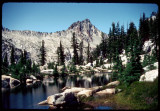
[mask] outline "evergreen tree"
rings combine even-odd
[[[80,65],[83,65],[83,40],[82,40],[79,47],[80,55],[79,59]]]
[[[100,57],[100,64],[99,62],[100,66],[103,65],[103,59],[104,58]]]
[[[9,69],[8,70],[8,65],[9,67],[7,54],[6,52],[4,59],[3,61],[2,59],[2,73],[4,74],[8,73]]]
[[[42,45],[40,49],[40,54],[41,56],[40,61],[42,66],[45,64],[46,60],[46,50],[44,46],[45,43],[43,39],[42,41]]]
[[[139,35],[141,38],[142,44],[140,45],[143,45],[145,41],[149,39],[149,22],[147,18],[146,20],[145,13],[143,13],[143,17],[140,18],[140,22],[139,31]]]
[[[91,65],[93,68],[93,58],[91,54],[90,59]]]
[[[105,37],[104,38],[104,33],[102,31],[101,36],[102,36],[101,47],[103,58],[106,58],[107,53],[106,55],[107,51],[107,41]]]
[[[14,52],[15,54],[14,47],[12,45],[11,52],[11,57],[10,55],[11,64],[14,64],[15,63]]]
[[[59,75],[57,67],[57,63],[54,68],[53,75],[54,77],[58,77]]]
[[[61,75],[63,78],[66,74],[66,67],[64,63],[62,70],[61,71]]]
[[[27,60],[27,52],[28,51],[24,50],[24,56],[23,54],[24,58],[23,59],[23,63],[26,64]]]
[[[6,53],[4,58],[4,62],[3,63],[4,67],[8,68],[8,64],[9,66],[8,61],[7,53]]]
[[[93,57],[93,60],[96,60],[100,55],[100,50],[101,52],[100,47],[98,44],[96,47],[91,53]]]
[[[57,51],[56,52],[58,56],[57,57],[57,65],[60,65],[60,47],[57,47]]]
[[[75,33],[73,33],[72,41],[73,53],[73,58],[72,58],[74,65],[79,64],[78,51],[78,46],[77,39],[75,37]]]
[[[48,69],[54,69],[54,65],[55,63],[54,62],[50,62],[49,64],[48,62]]]
[[[59,50],[60,54],[60,65],[64,65],[65,59],[63,48],[60,40],[60,46]]]
[[[96,67],[99,67],[99,61],[97,57],[96,62]]]
[[[32,64],[31,59],[28,59],[26,62],[26,67],[27,73],[31,73],[32,71]]]
[[[39,67],[37,67],[39,66],[34,63],[36,62],[33,62],[32,69],[32,71],[35,75],[39,73],[40,71]]]
[[[126,85],[130,85],[133,82],[138,80],[141,75],[143,71],[142,66],[140,62],[140,55],[141,53],[139,45],[140,47],[140,39],[138,37],[137,31],[135,27],[134,22],[133,24],[131,21],[130,26],[128,30],[128,32],[129,36],[128,34],[130,44],[128,48],[129,53],[129,57],[130,57],[129,61],[126,66],[126,67],[121,76],[120,80],[126,84]]]
[[[90,61],[90,45],[88,41],[87,53],[87,63],[91,62]]]

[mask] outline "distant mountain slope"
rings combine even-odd
[[[101,41],[101,31],[99,30],[93,25],[92,24],[89,19],[84,19],[86,20],[76,22],[71,25],[67,30],[59,31],[58,31],[54,33],[48,33],[31,31],[27,30],[25,31],[11,30],[4,28],[2,30],[2,58],[3,58],[5,53],[8,53],[8,57],[11,54],[7,52],[12,49],[9,48],[11,47],[7,47],[5,44],[8,42],[12,44],[9,45],[13,45],[16,48],[20,50],[25,49],[30,55],[32,61],[36,61],[37,62],[39,61],[38,56],[40,54],[39,50],[41,46],[41,41],[44,40],[45,42],[45,47],[47,51],[47,62],[55,61],[57,60],[57,56],[56,51],[58,46],[59,48],[60,39],[62,42],[62,44],[64,48],[66,56],[67,55],[73,55],[72,53],[73,51],[71,47],[71,40],[73,32],[75,32],[75,35],[79,43],[82,39],[83,41],[84,47],[86,47],[87,47],[89,41],[91,49],[95,48]],[[86,55],[85,52],[86,49],[84,48],[84,56]],[[106,33],[104,37],[108,37]]]

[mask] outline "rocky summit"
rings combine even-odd
[[[6,28],[2,28],[2,57],[3,59],[6,53],[8,54],[8,59],[9,61],[11,49],[12,45],[15,49],[15,52],[16,62],[20,56],[21,53],[20,52],[25,49],[26,50],[28,55],[27,57],[36,62],[37,63],[39,63],[39,57],[42,40],[44,40],[45,43],[46,53],[47,62],[57,61],[57,56],[56,51],[58,46],[59,48],[60,41],[61,41],[64,48],[64,52],[66,56],[66,60],[68,61],[67,56],[73,56],[73,50],[71,46],[71,39],[73,35],[72,35],[74,32],[78,42],[79,44],[83,39],[84,51],[84,56],[86,56],[86,48],[88,45],[88,41],[90,44],[91,50],[93,50],[101,41],[101,33],[103,33],[99,30],[93,25],[92,24],[89,19],[86,19],[82,21],[78,21],[72,24],[67,30],[59,31],[53,33],[39,32],[27,30],[22,31],[14,30],[10,30]],[[104,33],[104,37],[108,37],[107,34]]]

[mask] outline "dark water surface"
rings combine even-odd
[[[111,75],[105,74],[100,74],[97,76],[92,76],[94,75],[86,76],[68,76],[64,78],[55,79],[51,78],[47,80],[46,78],[43,82],[37,82],[33,85],[22,86],[22,85],[19,86],[11,90],[10,89],[6,91],[2,91],[2,102],[3,108],[8,109],[48,109],[49,107],[50,106],[38,105],[39,101],[40,102],[47,99],[48,95],[49,96],[60,92],[62,88],[66,86],[73,87],[83,87],[88,88],[96,86],[104,85],[108,83],[110,76]]]

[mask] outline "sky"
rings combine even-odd
[[[47,33],[65,30],[73,23],[79,21],[81,21],[88,18],[91,22],[96,27],[100,30],[108,34],[109,30],[113,21],[115,23],[119,22],[120,25],[124,25],[125,29],[127,28],[127,23],[128,25],[131,21],[135,23],[137,29],[138,29],[140,16],[142,16],[144,11],[146,17],[150,17],[150,16],[153,11],[156,12],[158,11],[158,5],[154,4],[150,4],[144,3],[145,4],[127,3],[31,3],[15,3],[9,2],[11,3],[4,3],[2,7],[2,26],[11,30],[29,30],[43,32],[49,32]]]

